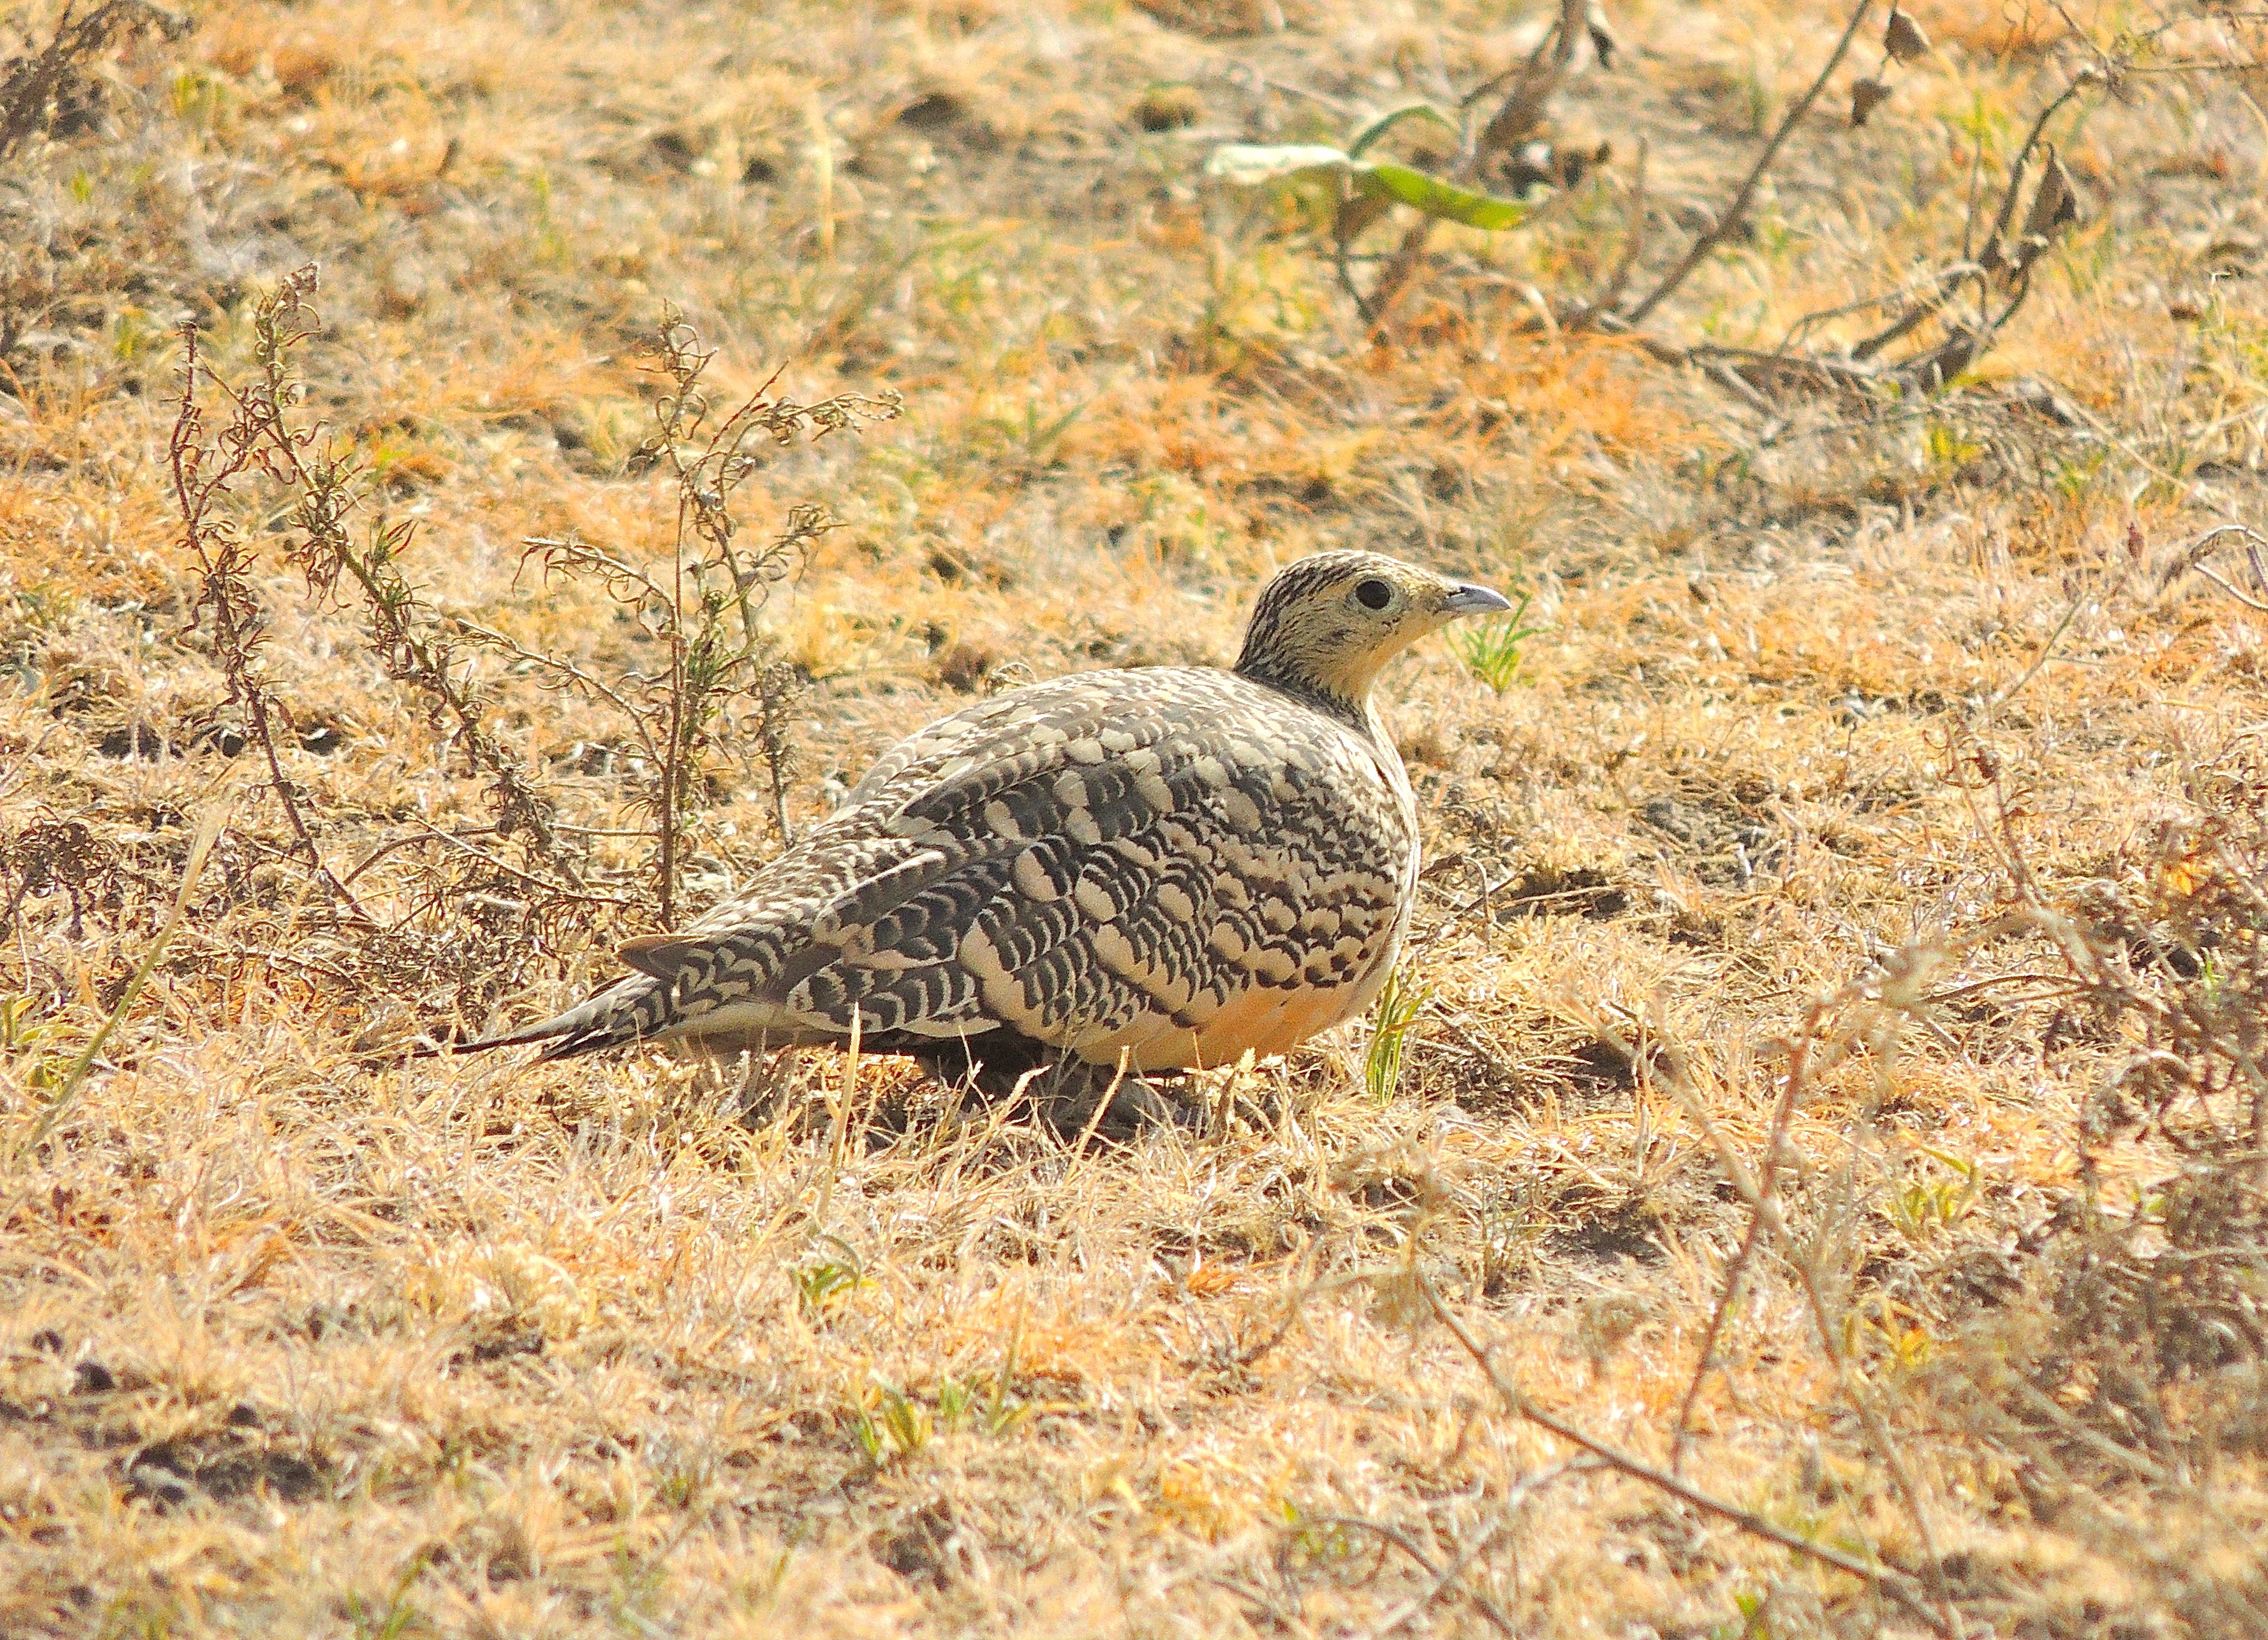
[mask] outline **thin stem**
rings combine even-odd
[[[202,416],[195,401],[200,362],[195,322],[183,323],[182,395],[168,448],[168,461],[185,541],[203,575],[197,607],[210,607],[216,658],[267,765],[269,781],[296,843],[326,890],[359,922],[375,923],[348,886],[332,871],[313,837],[276,746],[268,695],[258,675],[254,653],[263,636],[256,602],[243,577],[243,552],[230,526],[208,521],[212,501],[254,460],[254,441],[261,432],[261,416],[236,394],[239,416],[222,435],[222,458],[208,476],[203,465],[209,451],[201,439]],[[286,344],[276,322],[287,300],[296,305],[298,284],[288,283],[261,304],[271,383],[281,369],[280,349]]]
[[[1642,135],[1638,143],[1626,212],[1625,240],[1606,286],[1584,312],[1569,323],[1572,329],[1597,314],[1611,311],[1619,301],[1646,243],[1645,227],[1647,198],[1647,165],[1649,151],[1647,139]]]
[[[1740,1285],[1760,1237],[1761,1221],[1752,1215],[1739,1247],[1726,1271],[1722,1286],[1703,1339],[1693,1372],[1681,1401],[1672,1442],[1671,1471],[1681,1472],[1684,1456],[1691,1442],[1692,1420],[1703,1386],[1715,1361],[1719,1340],[1737,1299]]]
[[[1830,77],[1841,63],[1874,6],[1874,0],[1859,0],[1834,49],[1815,79],[1784,117],[1742,181],[1727,207],[1710,228],[1699,235],[1674,268],[1635,306],[1621,317],[1631,327],[1643,322],[1662,302],[1668,299],[1745,216],[1758,186],[1796,125],[1807,115],[1822,92]]]
[[[115,1005],[65,1074],[58,1088],[12,1152],[17,1158],[45,1139],[77,1097],[85,1078],[112,1034],[131,1010],[158,962],[181,923],[191,895],[225,822],[230,805],[225,801],[209,811],[194,838],[174,902]]]
[[[686,651],[683,618],[684,541],[688,502],[681,486],[673,560],[673,579],[670,629],[670,679],[666,699],[666,731],[660,772],[657,820],[659,829],[659,912],[660,926],[666,930],[675,927],[680,785],[679,773],[682,756]],[[685,474],[680,464],[681,483]],[[672,455],[677,459],[673,439]]]
[[[1474,1361],[1511,1411],[1605,1462],[1608,1467],[1653,1486],[1685,1504],[1804,1557],[1848,1573],[1881,1590],[1948,1640],[1960,1640],[1962,1632],[1956,1620],[1934,1607],[1913,1585],[1912,1574],[1885,1557],[1879,1564],[1808,1539],[1760,1515],[1708,1493],[1589,1434],[1534,1402],[1493,1363],[1489,1351],[1447,1305],[1429,1277],[1419,1271],[1416,1279],[1432,1313]]]

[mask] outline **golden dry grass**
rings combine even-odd
[[[1528,324],[1612,265],[1633,138],[1646,136],[1657,272],[1821,62],[1843,15],[1820,4],[1613,6],[1624,60],[1570,85],[1553,129],[1615,143],[1606,176],[1499,240],[1451,234],[1375,335],[1277,208],[1201,180],[1212,143],[1342,136],[1351,117],[1506,67],[1549,8],[1193,0],[628,8],[306,2],[221,7],[115,63],[103,125],[28,148],[1,168],[0,595],[8,926],[0,1099],[0,1634],[1317,1633],[2229,1635],[2268,1628],[2259,1208],[2223,1204],[2206,1254],[2168,1207],[2194,1179],[2242,1195],[2245,1164],[2117,1113],[2146,1029],[2073,984],[2046,908],[2107,938],[2220,870],[2182,841],[2258,818],[2268,617],[2183,565],[2204,529],[2260,516],[2268,393],[2259,73],[2143,77],[2059,139],[2086,207],[1999,345],[1955,392],[1893,406],[1748,398],[1619,339]],[[772,452],[740,496],[752,529],[816,499],[845,521],[764,617],[802,677],[791,813],[807,824],[888,740],[984,688],[1091,665],[1224,659],[1270,566],[1322,546],[1379,546],[1536,595],[1519,681],[1498,695],[1434,646],[1388,680],[1432,859],[1410,971],[1431,992],[1390,1103],[1365,1095],[1362,1031],[1200,1089],[1226,1119],[1084,1142],[895,1065],[810,1054],[755,1081],[647,1055],[548,1067],[389,1053],[413,1028],[531,1017],[601,977],[652,899],[623,724],[490,652],[472,655],[497,732],[558,810],[598,901],[541,901],[520,840],[490,836],[486,785],[372,651],[358,605],[309,594],[270,489],[237,491],[270,619],[266,673],[311,748],[284,750],[319,846],[386,932],[344,923],[298,860],[203,635],[163,461],[186,313],[225,378],[243,377],[258,293],[306,260],[323,269],[308,406],[372,467],[369,518],[418,526],[407,568],[435,607],[596,666],[652,666],[653,649],[596,591],[521,571],[523,538],[570,533],[666,563],[676,496],[624,465],[652,424],[636,344],[674,300],[715,347],[720,388],[902,393],[901,422]],[[1916,6],[1940,44],[1862,132],[1822,114],[1799,131],[1754,220],[1653,322],[1660,335],[1768,347],[1799,317],[1918,278],[1958,242],[1971,140],[2004,153],[2072,68],[2154,12]],[[1542,1408],[1786,1532],[1911,1570],[1917,1607],[1595,1461],[1506,1407],[1428,1296]],[[1792,1077],[1785,1236],[1758,1248],[1680,1445],[1675,1431],[1749,1211],[1726,1167],[1757,1168]],[[2220,1344],[2110,1342],[2167,1250],[2238,1270]],[[780,844],[761,771],[731,764],[693,820],[692,893],[721,895]],[[225,821],[173,942],[66,1105],[55,1101],[151,947],[204,821]],[[2137,995],[2230,979],[2135,960]],[[2196,22],[2181,54],[2245,39]]]

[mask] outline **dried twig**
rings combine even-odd
[[[1859,0],[1829,58],[1814,82],[1788,111],[1734,192],[1729,203],[1707,229],[1699,234],[1679,261],[1638,304],[1618,316],[1623,324],[1633,327],[1641,323],[1679,288],[1745,216],[1757,188],[1796,126],[1809,113],[1847,54],[1859,32],[1874,9],[1874,0]]]
[[[625,897],[596,894],[582,887],[571,888],[518,869],[475,846],[463,833],[445,830],[423,821],[431,837],[475,859],[497,871],[544,894],[586,903],[626,908],[634,906],[637,902]]]
[[[1911,383],[1933,392],[1977,363],[2029,297],[2036,264],[2056,234],[2077,217],[2070,182],[2043,137],[2051,121],[2087,89],[2112,83],[2114,76],[2093,66],[2082,70],[2038,112],[2011,161],[1990,226],[1977,243],[1982,145],[1978,146],[1959,257],[1931,277],[1918,295],[1902,301],[1892,294],[1806,313],[1791,326],[1780,347],[1764,354],[1729,349],[1692,349],[1692,359],[1726,357],[1740,381],[1754,386],[1764,375],[1794,384],[1868,392],[1885,383]],[[1898,309],[1887,323],[1850,346],[1840,359],[1790,352],[1790,345],[1821,323],[1896,303]],[[1878,364],[1892,347],[1948,313],[1964,293],[1974,293],[1977,306],[1973,322],[1950,326],[1943,339],[1903,359]],[[2007,243],[2035,155],[2044,148],[2048,157],[2015,246]],[[1997,311],[1992,303],[1996,289],[2006,293]]]
[[[261,423],[299,391],[289,372],[289,351],[309,333],[300,327],[315,271],[309,266],[290,276],[255,305],[254,332],[261,378],[246,393],[228,392],[237,411],[208,444],[197,394],[202,363],[195,322],[182,324],[181,395],[166,453],[184,545],[196,563],[201,578],[191,607],[191,625],[210,621],[215,658],[268,768],[269,787],[277,798],[298,848],[328,893],[360,922],[372,921],[350,890],[328,865],[301,811],[296,788],[283,769],[275,734],[276,717],[289,716],[269,694],[258,653],[267,636],[267,620],[248,576],[254,557],[233,521],[217,511],[236,481],[254,469],[278,477]]]
[[[1686,1436],[1685,1418],[1733,1298],[1732,1291],[1758,1241],[1766,1236],[1778,1245],[1796,1276],[1820,1344],[1864,1430],[1870,1447],[1890,1477],[1923,1544],[1928,1581],[1948,1632],[1958,1636],[1962,1629],[1934,1548],[1934,1534],[1920,1493],[1891,1434],[1862,1387],[1830,1308],[1815,1261],[1799,1245],[1781,1210],[1776,1187],[1790,1121],[1815,1069],[1813,1063],[1827,1019],[1852,1003],[1877,997],[1901,1009],[1915,1006],[1919,980],[1941,953],[1940,948],[1916,946],[1814,1003],[1788,1048],[1788,1064],[1759,1177],[1751,1175],[1686,1075],[1683,1057],[1673,1049],[1662,1060],[1667,1082],[1719,1157],[1719,1165],[1753,1216],[1742,1248],[1727,1272],[1726,1290],[1705,1342],[1704,1357],[1682,1408],[1678,1439]],[[1616,1040],[1634,1064],[1651,1065],[1654,1059]]]
[[[1483,129],[1461,167],[1462,174],[1473,176],[1490,156],[1511,151],[1528,137],[1542,121],[1550,100],[1565,79],[1587,35],[1587,0],[1562,0],[1560,15],[1549,33],[1539,43],[1501,104]]]
[[[99,114],[105,88],[94,66],[120,43],[152,31],[172,34],[182,25],[145,0],[100,0],[82,9],[76,0],[69,0],[59,9],[48,42],[0,64],[0,161],[7,158],[39,132],[77,129]]]
[[[2093,68],[2081,70],[2057,97],[2042,107],[2012,160],[1992,228],[1970,261],[1975,226],[1973,211],[1964,224],[1962,258],[1940,274],[1933,290],[1879,332],[1852,346],[1850,356],[1859,362],[1872,358],[1946,308],[1964,288],[1975,288],[1979,301],[1976,325],[1958,330],[1938,347],[1898,366],[1900,372],[1934,386],[1973,364],[2029,296],[2033,268],[2052,236],[2075,213],[2069,186],[2051,148],[2033,207],[2037,224],[2028,219],[2021,242],[2011,251],[2006,242],[2034,153],[2042,148],[2049,122],[2087,88],[2105,83],[2103,75]],[[1990,311],[1990,291],[1996,275],[2011,285],[2008,298],[1997,314]]]
[[[2245,524],[2227,524],[2207,530],[2183,554],[2177,567],[2196,572],[2244,607],[2268,614],[2268,601],[2252,597],[2213,569],[2206,562],[2225,539],[2233,535],[2242,541],[2254,581],[2264,595],[2268,595],[2268,561],[2264,561],[2263,548],[2268,546],[2268,537]]]
[[[624,717],[651,766],[641,800],[655,842],[656,894],[660,926],[676,926],[688,814],[703,786],[710,753],[731,727],[726,708],[737,697],[755,708],[754,749],[766,767],[775,815],[784,842],[793,841],[785,802],[790,750],[787,715],[799,688],[798,674],[777,658],[777,642],[758,620],[773,586],[795,573],[835,521],[814,505],[791,508],[780,532],[758,548],[743,545],[731,497],[761,461],[760,446],[821,438],[899,414],[896,396],[837,395],[806,404],[773,393],[777,374],[713,425],[703,377],[715,356],[679,312],[670,307],[645,347],[664,385],[654,403],[655,429],[630,459],[633,471],[666,466],[678,489],[674,544],[666,571],[649,571],[624,555],[574,538],[531,538],[526,547],[549,574],[590,577],[666,647],[669,664],[660,677],[629,673],[609,681],[563,658],[537,653],[499,634],[460,621],[458,629],[534,664]]]
[[[1738,1298],[1742,1281],[1761,1235],[1761,1217],[1752,1214],[1736,1252],[1724,1272],[1718,1298],[1705,1328],[1691,1375],[1681,1399],[1672,1440],[1671,1470],[1681,1473],[1693,1432],[1693,1419],[1702,1389],[1717,1358],[1717,1348],[1725,1325]],[[1777,1176],[1775,1172],[1767,1171],[1768,1182]]]
[[[1788,1062],[1770,1127],[1758,1177],[1752,1186],[1735,1177],[1735,1188],[1754,1195],[1756,1202],[1739,1247],[1726,1270],[1719,1298],[1705,1332],[1694,1372],[1681,1402],[1673,1443],[1672,1468],[1679,1469],[1690,1437],[1691,1419],[1725,1324],[1736,1303],[1741,1283],[1761,1238],[1764,1217],[1761,1203],[1776,1198],[1781,1173],[1787,1162],[1789,1130],[1808,1081],[1813,1048],[1835,1000],[1816,999],[1790,1043]],[[1740,1162],[1697,1099],[1688,1099],[1689,1114],[1695,1114],[1714,1144],[1729,1178],[1742,1173]],[[1681,1057],[1673,1052],[1668,1061],[1673,1089],[1683,1098],[1689,1093]],[[1629,1050],[1631,1063],[1651,1063],[1632,1048]]]
[[[1615,310],[1646,247],[1646,175],[1649,148],[1643,136],[1638,143],[1624,216],[1626,224],[1624,242],[1605,285],[1580,313],[1569,316],[1567,327],[1578,329],[1601,313]]]
[[[1374,1631],[1381,1635],[1391,1632],[1431,1606],[1494,1535],[1495,1527],[1484,1532],[1475,1546],[1462,1552],[1449,1568],[1444,1569],[1403,1530],[1391,1524],[1359,1516],[1329,1514],[1306,1517],[1306,1524],[1351,1528],[1367,1532],[1399,1549],[1435,1580],[1432,1590]],[[1519,1630],[1496,1602],[1476,1592],[1467,1591],[1468,1597],[1499,1632],[1516,1636]]]
[[[1449,1307],[1430,1279],[1420,1271],[1416,1277],[1434,1316],[1452,1333],[1511,1411],[1595,1457],[1613,1469],[1650,1484],[1683,1503],[1800,1555],[1848,1573],[1878,1588],[1948,1640],[1960,1640],[1962,1631],[1956,1618],[1939,1609],[1917,1588],[1912,1572],[1887,1558],[1871,1562],[1804,1537],[1762,1516],[1706,1492],[1591,1435],[1535,1402],[1491,1360],[1491,1347],[1484,1345]]]
[[[1503,1528],[1502,1521],[1491,1521],[1467,1543],[1460,1544],[1455,1558],[1435,1574],[1432,1583],[1425,1591],[1406,1600],[1380,1621],[1372,1632],[1381,1637],[1395,1633],[1426,1612],[1457,1583],[1467,1567],[1488,1549]],[[1502,1633],[1515,1633],[1493,1602],[1476,1595],[1470,1596]]]
[[[399,561],[414,534],[415,522],[371,524],[366,546],[357,548],[346,520],[362,504],[366,468],[346,452],[327,446],[323,423],[294,428],[284,412],[296,397],[296,384],[271,367],[260,391],[244,393],[220,384],[257,437],[259,462],[295,496],[291,519],[301,536],[291,550],[313,592],[331,596],[343,575],[362,594],[374,646],[390,677],[419,689],[453,719],[469,762],[490,776],[500,835],[525,834],[534,852],[573,885],[580,882],[553,835],[551,805],[537,792],[485,723],[485,704],[457,659],[440,621],[399,570]],[[306,337],[320,321],[306,300],[318,286],[318,268],[310,263],[285,283],[291,343]]]

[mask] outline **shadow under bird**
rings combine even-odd
[[[1402,761],[1372,700],[1374,679],[1394,655],[1458,617],[1507,610],[1503,596],[1374,553],[1339,550],[1292,562],[1261,592],[1234,669],[1161,667],[1088,672],[1018,688],[940,719],[887,752],[825,822],[758,873],[746,891],[678,932],[630,939],[617,953],[635,972],[565,1013],[456,1048],[462,1050],[541,1042],[545,1061],[657,1040],[719,1050],[847,1042],[856,1017],[863,1048],[999,1073],[1071,1055],[1094,1066],[1158,1072],[1214,1066],[1284,1050],[1364,1011],[1391,971],[1411,912],[1419,864],[1416,808]]]

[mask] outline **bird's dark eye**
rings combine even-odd
[[[1368,578],[1359,582],[1354,590],[1357,599],[1366,607],[1373,611],[1383,610],[1392,601],[1393,591],[1389,584],[1382,579]]]

